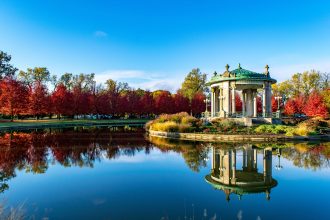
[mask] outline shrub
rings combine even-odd
[[[192,116],[188,116],[190,115],[182,117],[181,122],[181,123],[186,124],[192,124],[192,125],[196,124],[199,120],[196,118]]]
[[[242,127],[246,127],[241,123],[233,120],[227,119],[216,119],[212,121],[212,123],[216,128],[216,130],[220,132],[223,131],[228,131],[237,130],[237,128]]]
[[[189,132],[190,132],[194,130],[194,127],[190,126],[192,125],[186,124],[179,124],[178,127],[178,131],[182,133]]]
[[[166,121],[168,122],[160,123],[160,122],[152,124],[150,128],[152,130],[158,131],[171,132],[177,132],[178,130],[178,124],[174,122],[170,121]]]
[[[294,132],[296,132],[294,133],[300,136],[308,136],[310,132],[309,128],[304,125],[301,125],[297,127]]]
[[[202,125],[202,121],[196,118],[191,116],[188,113],[184,112],[180,112],[182,113],[171,114],[173,115],[163,114],[161,115],[156,119],[147,123],[145,127],[148,129],[157,131],[172,132],[192,132],[198,130],[201,125]]]
[[[293,127],[282,125],[261,125],[257,127],[253,130],[257,133],[275,134],[285,134],[287,136],[293,136],[295,133],[295,128]]]
[[[329,127],[329,122],[325,120],[320,117],[315,117],[302,122],[298,124],[296,130],[295,128],[295,133],[298,135],[305,136],[310,135],[314,135],[318,134],[320,129],[323,127]]]
[[[169,117],[168,114],[163,114],[161,115],[156,119],[153,121],[163,123],[167,121],[169,121]]]
[[[260,133],[267,133],[267,129],[268,131],[267,126],[268,125],[262,125],[258,126],[255,130],[255,132]]]
[[[285,135],[288,136],[294,136],[295,134],[295,128],[291,127],[287,127],[286,130],[286,131]]]
[[[289,127],[288,126],[280,125],[276,125],[274,128],[276,134],[286,134]]]

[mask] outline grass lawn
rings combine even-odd
[[[50,119],[46,120],[13,120],[15,121],[11,122],[8,120],[1,120],[0,123],[0,129],[10,128],[13,127],[13,128],[18,127],[47,127],[47,125],[52,126],[60,126],[73,125],[77,124],[77,126],[99,125],[114,124],[128,124],[128,126],[131,122],[132,124],[139,123],[143,124],[149,121],[149,119],[124,119],[102,120],[83,119],[79,120],[71,120],[67,119],[61,120],[53,119]]]

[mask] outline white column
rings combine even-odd
[[[215,117],[218,107],[218,101],[219,103],[218,96],[218,92],[215,88],[214,91],[214,115]]]
[[[228,83],[228,87],[226,93],[227,108],[227,117],[231,114],[230,107],[231,107],[230,104],[231,106],[230,93],[230,88]]]
[[[235,89],[233,86],[232,91],[232,114],[236,114],[236,110],[235,95]]]
[[[221,93],[221,89],[222,88],[218,87],[218,93],[217,102],[218,100],[217,105],[217,111],[219,115],[217,116],[220,116],[220,113],[219,113],[221,110],[221,95],[222,97]]]
[[[268,91],[267,89],[268,93],[268,110],[270,117],[272,113],[272,90],[270,85],[268,82]]]
[[[262,105],[263,117],[266,117],[267,115],[267,87],[265,83],[264,85],[263,96]]]
[[[253,115],[253,111],[252,106],[253,108],[252,97],[252,92],[251,90],[247,90],[246,97],[246,115],[247,117],[251,117]]]
[[[245,117],[245,91],[242,91],[242,116]]]
[[[254,109],[253,113],[253,117],[257,117],[257,92],[252,93],[254,94],[254,101],[253,99],[254,103],[253,102],[254,106],[253,111]]]
[[[219,113],[221,117],[224,109],[223,106],[223,89],[221,88],[219,88],[219,92],[220,96],[218,97],[220,97],[219,102],[220,103],[219,108]]]
[[[263,111],[265,116],[267,117],[271,117],[272,110],[271,107],[271,88],[269,82],[265,82],[264,84],[263,103]]]
[[[214,115],[214,107],[215,103],[214,102],[214,92],[212,87],[211,90],[211,117],[215,116]]]

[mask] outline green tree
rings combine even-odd
[[[95,74],[93,73],[89,74],[85,74],[81,73],[81,74],[73,76],[73,86],[76,87],[80,88],[83,91],[92,91],[95,86],[95,82],[94,77],[95,79]]]
[[[324,102],[328,109],[329,112],[330,110],[330,88],[328,89],[326,89],[321,92],[321,94],[323,98]]]
[[[329,81],[330,77],[330,73],[321,73],[321,89],[324,90],[325,90],[330,88],[330,83]]]
[[[0,51],[0,79],[1,79],[6,76],[11,76],[15,74],[17,70],[18,69],[14,67],[10,64],[11,58],[11,56],[6,53],[2,51]]]
[[[64,86],[69,90],[71,90],[73,87],[73,74],[71,73],[65,73],[60,77],[59,81],[61,84],[62,82]]]
[[[280,83],[273,84],[272,87],[273,92],[274,96],[282,96],[291,97],[293,94],[293,86],[290,81],[291,80],[287,80]]]
[[[181,86],[181,88],[178,92],[182,93],[187,99],[188,97],[190,101],[192,100],[196,93],[201,92],[206,92],[207,88],[205,84],[206,82],[206,74],[201,72],[198,67],[197,69],[193,69],[185,78],[184,81]]]
[[[326,88],[328,88],[329,84],[328,80],[329,76],[330,75],[326,73],[322,74],[318,71],[312,70],[310,71],[306,71],[302,73],[297,73],[293,75],[292,76],[290,80],[283,81],[283,82],[272,85],[272,87],[274,95],[278,96],[278,95],[282,96],[284,95],[289,98],[292,97],[296,97],[302,94],[303,95],[307,97],[308,95],[314,91],[318,91],[318,92]]]
[[[26,72],[24,71],[20,71],[18,76],[21,81],[22,81],[31,88],[34,83],[44,84],[50,81],[51,80],[50,73],[46,67],[36,67],[34,68],[28,68]]]
[[[128,84],[129,83],[118,82],[111,79],[109,79],[105,82],[107,91],[114,94],[118,94],[129,90],[131,89]]]
[[[315,91],[319,91],[321,83],[321,75],[319,71],[312,70],[310,71],[306,71],[302,73],[301,78],[302,84],[301,88],[301,92],[306,96],[308,96],[311,92]]]

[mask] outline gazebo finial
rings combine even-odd
[[[241,66],[240,62],[238,65],[238,69],[242,69]]]
[[[265,68],[265,72],[268,76],[269,72],[269,68],[268,64],[266,64]]]
[[[227,63],[225,67],[226,68],[226,72],[227,70],[228,72],[230,67]]]
[[[268,200],[269,202],[270,198],[270,190],[267,189],[265,193],[266,195],[266,200]]]

